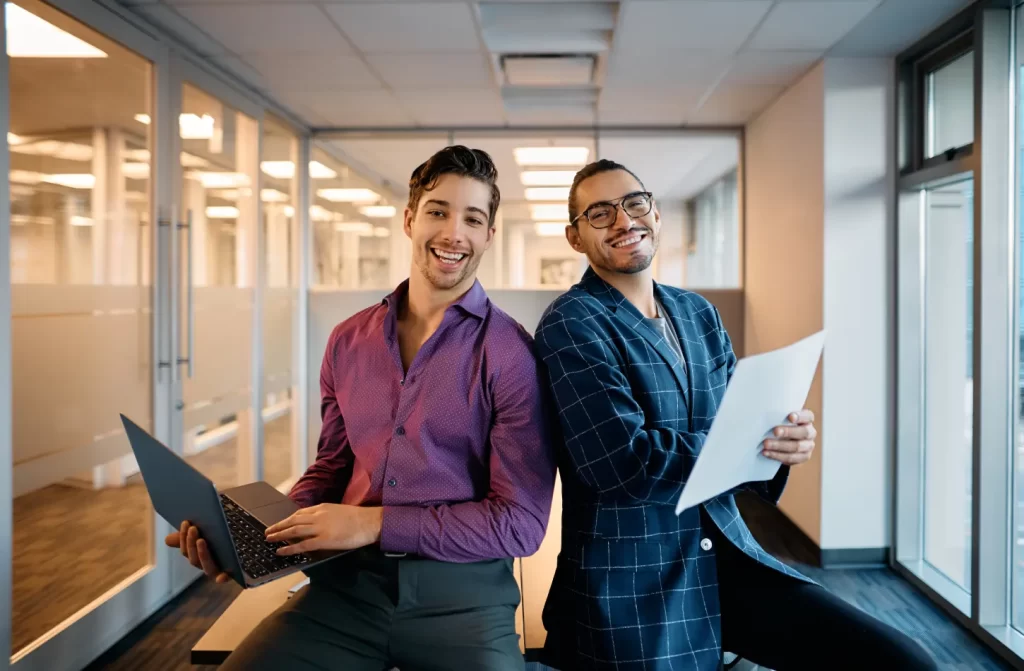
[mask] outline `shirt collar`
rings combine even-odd
[[[486,316],[489,299],[479,280],[475,280],[473,286],[449,307],[457,307],[481,320]],[[391,311],[396,310],[401,299],[408,291],[409,280],[406,279],[390,294],[383,299],[382,303]]]

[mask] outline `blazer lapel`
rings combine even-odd
[[[689,429],[693,431],[693,418],[705,416],[707,411],[707,397],[703,394],[695,393],[695,390],[708,388],[706,363],[708,356],[700,338],[695,334],[692,320],[684,306],[679,303],[672,294],[666,291],[659,285],[655,283],[655,295],[664,308],[676,331],[683,352],[686,380]]]
[[[655,329],[648,325],[642,313],[617,290],[602,279],[589,267],[581,281],[584,288],[607,307],[619,321],[623,323],[628,329],[637,333],[661,356],[669,367],[680,389],[685,395],[690,396],[690,389],[684,367],[685,363],[680,361],[663,336]],[[684,358],[688,358],[683,331],[678,331],[678,320],[672,319],[684,349]],[[663,301],[666,312],[674,311]],[[658,298],[663,300],[659,291]]]

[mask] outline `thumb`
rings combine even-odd
[[[180,544],[179,532],[172,532],[165,537],[165,546],[177,548],[181,545]]]

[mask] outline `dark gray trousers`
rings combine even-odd
[[[390,558],[368,547],[309,570],[311,582],[253,630],[221,668],[227,671],[295,670],[376,671],[397,667],[400,671],[521,671],[525,668],[515,627],[515,613],[520,597],[509,558],[460,565],[418,558]]]

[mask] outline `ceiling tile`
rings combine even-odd
[[[505,124],[504,110],[499,94],[492,89],[468,90],[449,89],[438,92],[429,92],[420,90],[396,91],[395,95],[419,125],[435,127],[452,126],[500,126]]]
[[[707,86],[714,82],[728,67],[732,52],[720,50],[696,50],[624,51],[617,48],[610,58],[605,76],[604,85],[608,87],[630,88],[662,86],[670,91],[677,88]]]
[[[198,53],[206,55],[213,54],[223,54],[227,51],[224,46],[219,43],[190,22],[175,10],[164,5],[143,5],[134,8],[133,10],[164,29],[170,34],[196,49]]]
[[[395,89],[414,90],[433,88],[450,88],[454,86],[461,89],[487,88],[493,86],[494,80],[489,63],[480,52],[462,52],[446,53],[435,52],[419,53],[379,53],[366,55],[368,63],[387,85]]]
[[[670,96],[657,89],[638,89],[626,90],[604,89],[597,109],[598,119],[602,124],[627,125],[677,125],[683,122],[686,115],[700,99],[704,89],[694,89],[687,94],[676,92]]]
[[[787,87],[811,68],[824,54],[820,51],[745,51],[736,55],[731,66],[721,82],[725,86]]]
[[[390,183],[395,189],[407,192],[407,185],[413,170],[433,154],[448,145],[448,135],[434,136],[351,138],[331,140],[330,143],[362,168],[369,170]]]
[[[300,53],[272,54],[243,54],[244,59],[264,76],[273,92],[306,92],[361,91],[383,88],[382,82],[366,67],[363,61],[355,57],[321,53]]]
[[[770,104],[786,88],[779,86],[764,86],[739,85],[735,86],[719,86],[699,109],[694,110],[687,118],[687,123],[711,125],[721,125],[744,124],[753,118]]]
[[[324,7],[340,28],[360,50],[368,53],[394,51],[455,51],[478,50],[480,46],[476,28],[469,5],[464,3],[418,3],[412,4],[334,4]]]
[[[739,140],[737,136],[728,134],[714,135],[692,135],[674,134],[666,136],[602,136],[600,144],[601,158],[608,158],[628,166],[637,173],[647,189],[653,192],[657,201],[663,203],[680,200],[694,195],[710,182],[737,166],[739,153]]]
[[[264,76],[247,62],[239,57],[227,55],[229,56],[213,56],[212,60],[216,63],[230,72],[246,81],[257,88],[265,90],[269,88],[268,82]]]
[[[830,0],[826,2],[785,2],[776,5],[754,35],[747,47],[760,50],[801,50],[828,49],[849,32],[877,6],[880,0]]]
[[[685,0],[674,2],[635,0],[623,5],[619,27],[616,31],[613,52],[656,51],[666,49],[708,49],[734,51],[744,43],[771,7],[771,0]]]
[[[969,4],[974,0],[886,0],[835,45],[829,55],[852,56],[895,56],[912,45]]]
[[[296,4],[253,4],[249,5],[217,5],[183,6],[178,9],[184,16],[222,43],[228,50],[236,53],[301,51],[328,51],[334,53],[352,53],[350,48],[343,37],[328,19],[320,8],[314,5]]]
[[[293,103],[306,108],[323,118],[332,127],[374,127],[413,126],[414,121],[394,95],[386,89],[343,93],[292,93],[281,96],[286,103]]]

